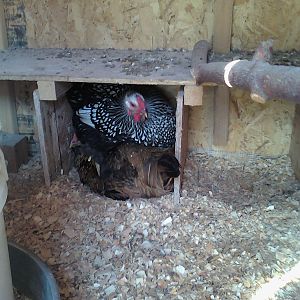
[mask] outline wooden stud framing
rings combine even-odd
[[[232,20],[233,0],[216,0],[215,3],[214,26],[213,47],[213,51],[220,53],[225,53],[230,51],[231,37]],[[214,102],[214,129],[213,144],[218,146],[222,146],[226,145],[228,140],[229,124],[229,91],[228,87],[222,86],[216,87]]]
[[[214,23],[213,46],[213,50],[218,53],[226,53],[230,51],[231,38],[232,18],[233,4],[234,0],[215,0],[214,13]]]
[[[54,105],[50,102],[44,102],[40,101],[38,89],[33,92],[34,105],[35,107],[37,125],[39,137],[40,148],[44,174],[45,182],[47,186],[50,186],[51,181],[58,172],[57,147],[53,146],[53,141],[52,134],[53,124],[51,127],[51,123],[53,123]],[[56,143],[54,140],[54,144]]]
[[[229,88],[225,86],[219,86],[215,88],[214,101],[214,122],[213,139],[213,143],[215,146],[219,146],[226,145],[228,140],[229,117]]]
[[[181,187],[183,176],[183,172],[187,153],[188,141],[188,106],[184,105],[184,92],[182,87],[178,93],[177,97],[176,120],[176,132],[175,155],[177,159],[178,159],[181,165],[181,175],[177,178],[175,178],[174,183],[174,202],[177,206],[180,202],[180,195]]]
[[[11,133],[17,133],[17,120],[16,116],[15,97],[13,85],[10,81],[2,81],[0,84],[0,107],[1,105],[0,114],[0,130]],[[0,49],[7,49],[8,45],[5,20],[4,15],[4,11],[3,0],[0,0]]]
[[[58,144],[60,156],[61,166],[61,173],[67,174],[71,167],[72,161],[72,157],[69,145],[70,145],[71,139],[73,135],[73,131],[72,118],[73,113],[71,107],[66,99],[59,99],[55,104],[56,126],[58,134]]]
[[[0,49],[6,49],[8,46],[7,36],[5,20],[4,11],[4,5],[3,0],[0,0]]]
[[[67,172],[70,166],[70,155],[68,147],[71,135],[71,113],[67,102],[60,98],[57,102],[49,101],[41,101],[39,95],[39,91],[35,90],[33,94],[39,138],[42,159],[45,182],[47,186],[50,186],[52,180],[59,174]]]

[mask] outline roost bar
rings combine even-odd
[[[72,82],[85,82],[131,84],[156,85],[172,85],[178,86],[176,120],[176,137],[175,154],[181,164],[183,171],[187,150],[187,137],[188,105],[197,106],[202,104],[202,87],[196,86],[195,81],[191,74],[191,51],[175,50],[128,50],[106,49],[8,49],[0,52],[0,80],[29,81],[37,81],[38,90],[34,91],[34,101],[45,182],[48,186],[57,175],[68,172],[70,165],[70,159],[69,144],[72,130],[71,113],[68,103],[64,99],[64,94],[70,87]],[[182,176],[174,181],[174,203],[179,203]],[[202,55],[206,63],[207,49],[203,49]]]

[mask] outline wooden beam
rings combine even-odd
[[[214,22],[213,45],[213,50],[217,53],[226,53],[230,51],[231,39],[232,20],[233,6],[233,0],[215,0],[214,13]]]
[[[15,98],[13,84],[8,81],[1,81],[0,84],[0,130],[11,133],[17,133],[17,122],[15,102]],[[3,0],[0,0],[0,49],[6,49],[8,46],[6,27],[5,21],[4,8]]]
[[[15,99],[14,86],[12,82],[4,81],[0,81],[0,108],[1,106],[0,113],[0,130],[5,132],[12,133],[17,133],[18,131],[17,120],[16,108]]]
[[[213,44],[213,48],[214,52],[219,53],[226,53],[230,51],[231,39],[232,18],[233,4],[233,0],[215,0],[214,13],[214,25]],[[214,129],[213,144],[218,146],[222,146],[226,145],[228,140],[229,126],[229,92],[228,87],[218,86],[216,88],[214,102]]]
[[[194,106],[200,106],[202,105],[203,97],[203,87],[201,86],[184,86],[184,103],[185,105]]]
[[[67,174],[71,166],[71,155],[69,147],[72,135],[72,112],[67,101],[61,98],[56,101],[41,101],[39,95],[39,91],[35,90],[33,93],[34,103],[36,113],[36,117],[42,161],[45,181],[46,185],[50,186],[52,180],[58,175],[63,174],[61,173]]]
[[[290,150],[289,154],[291,158],[292,166],[296,176],[300,181],[300,104],[297,104],[294,118],[293,129],[291,140]]]
[[[214,124],[213,139],[213,143],[215,146],[219,146],[226,145],[228,140],[229,115],[229,88],[225,86],[218,86],[215,88],[214,107]]]
[[[180,202],[180,196],[182,181],[183,179],[184,167],[187,154],[188,142],[188,106],[184,105],[184,92],[182,86],[178,93],[177,97],[176,120],[176,132],[175,155],[179,161],[181,166],[181,175],[174,179],[174,202],[177,206]]]
[[[55,102],[56,124],[57,132],[59,133],[58,138],[58,143],[61,162],[61,167],[62,173],[67,174],[71,168],[72,164],[72,154],[70,148],[70,144],[73,134],[73,127],[72,120],[73,112],[67,100],[65,99],[60,99]]]
[[[0,0],[0,49],[6,49],[8,46],[7,34],[6,27],[5,18],[4,9],[4,5],[3,0]]]
[[[64,82],[46,81],[37,81],[38,88],[40,97],[40,100],[54,101],[58,99],[64,95],[71,87],[71,83]]]
[[[55,146],[53,148],[53,137],[52,139],[53,122],[54,107],[53,103],[44,101],[40,101],[39,93],[37,89],[33,93],[34,104],[36,115],[36,122],[38,130],[40,148],[43,167],[44,176],[46,185],[50,186],[51,181],[55,176],[57,174],[58,170],[57,156],[59,155]]]

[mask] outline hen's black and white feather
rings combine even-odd
[[[176,129],[175,111],[159,90],[153,87],[144,88],[134,86],[134,90],[130,85],[106,84],[87,83],[80,83],[74,85],[67,95],[69,101],[73,109],[74,113],[73,123],[77,134],[82,143],[88,142],[101,145],[106,146],[112,145],[124,142],[128,142],[150,146],[167,148],[174,146],[175,140],[175,127]],[[147,115],[147,119],[141,122],[135,122],[132,117],[128,115],[124,102],[125,95],[132,92],[137,92],[144,96]]]

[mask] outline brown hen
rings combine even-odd
[[[123,200],[142,197],[143,198],[158,197],[164,195],[173,190],[173,179],[180,175],[180,165],[173,153],[173,149],[166,149],[149,147],[133,144],[123,144],[107,152],[104,158],[105,164],[99,166],[91,157],[87,155],[81,145],[74,146],[75,160],[75,165],[82,183],[87,185],[95,192],[117,200]]]

